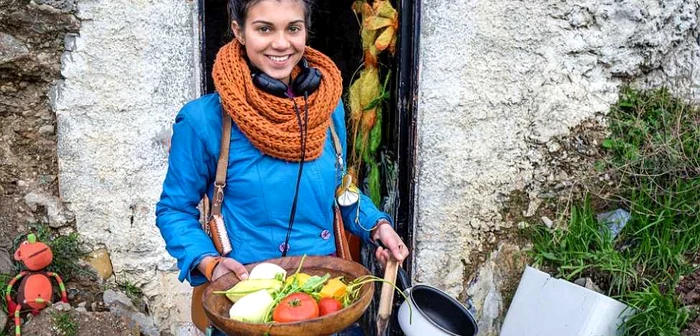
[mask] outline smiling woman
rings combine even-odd
[[[248,274],[244,265],[278,257],[304,255],[333,256],[340,252],[336,248],[336,223],[368,243],[379,239],[386,248],[378,248],[375,255],[382,264],[391,256],[402,262],[410,252],[395,231],[390,216],[377,209],[370,199],[361,194],[352,202],[340,205],[335,199],[345,175],[346,132],[345,111],[341,98],[343,86],[340,71],[328,56],[306,45],[309,33],[311,2],[307,0],[230,0],[229,8],[234,39],[219,49],[213,67],[212,76],[216,93],[207,95],[186,104],[176,117],[169,156],[169,166],[160,200],[156,207],[156,223],[165,241],[167,251],[177,259],[181,281],[187,280],[193,286],[204,285],[230,272],[245,280]],[[197,205],[204,195],[214,201],[210,218],[217,240],[216,245],[200,225]]]

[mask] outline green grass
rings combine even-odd
[[[657,285],[653,284],[640,291],[631,292],[626,297],[626,303],[638,312],[627,321],[627,325],[633,329],[635,335],[656,335],[660,336],[671,335],[679,335],[681,331],[688,321],[689,313],[688,309],[680,305],[678,300],[673,295],[661,291]]]
[[[133,299],[135,298],[139,298],[142,294],[142,290],[137,286],[130,282],[126,282],[119,285],[124,289],[126,295]]]
[[[594,276],[607,289],[607,293],[635,308],[637,313],[624,324],[625,335],[678,335],[689,318],[688,310],[682,306],[674,290],[682,277],[696,271],[691,260],[700,250],[700,114],[698,109],[672,96],[665,90],[645,92],[625,89],[609,114],[610,137],[602,143],[607,155],[606,159],[596,162],[596,171],[614,176],[618,183],[608,191],[615,195],[613,205],[629,210],[632,217],[619,236],[613,239],[606,228],[597,222],[588,197],[575,206],[567,216],[569,220],[567,228],[548,229],[540,226],[532,228],[533,254],[535,264],[554,268],[559,276],[570,280],[582,276]]]
[[[1,291],[0,306],[1,310],[0,313],[2,313],[6,315],[8,313],[7,308],[8,310],[6,299],[5,297],[7,286],[12,279],[13,277],[12,275],[2,274],[0,274],[0,287]]]
[[[13,279],[13,275],[5,274],[0,274],[0,287],[2,291],[0,294],[1,295],[0,302],[0,314],[5,314],[3,315],[8,316],[8,309],[6,300],[5,296],[8,283]],[[9,336],[10,334],[9,329],[12,324],[13,323],[9,321],[3,330],[3,326],[0,326],[0,336]],[[9,316],[8,319],[12,319]]]
[[[66,312],[54,312],[52,316],[52,321],[54,326],[60,335],[65,336],[76,336],[78,331],[78,323],[74,317],[70,313]]]

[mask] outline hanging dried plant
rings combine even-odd
[[[350,109],[349,128],[349,142],[352,146],[349,164],[349,173],[355,181],[360,181],[359,176],[362,172],[363,164],[367,166],[366,175],[368,188],[367,192],[375,204],[379,205],[381,201],[381,190],[379,166],[376,160],[378,150],[381,140],[381,136],[383,109],[383,102],[389,98],[387,87],[390,72],[384,75],[384,84],[382,85],[379,63],[379,55],[388,50],[393,57],[395,51],[398,27],[398,13],[388,0],[376,0],[372,2],[362,0],[354,1],[352,8],[358,17],[361,27],[360,31],[364,60],[359,77],[350,87],[348,97],[348,104]]]

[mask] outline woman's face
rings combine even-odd
[[[305,24],[304,6],[302,1],[296,0],[262,0],[249,8],[245,21],[244,27],[240,27],[235,21],[232,23],[234,34],[244,46],[247,56],[252,64],[270,77],[280,80],[289,85],[291,71],[302,58],[306,43],[307,31]]]

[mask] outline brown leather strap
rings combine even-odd
[[[231,250],[231,244],[221,214],[221,210],[224,197],[224,188],[226,184],[226,179],[230,146],[230,137],[232,125],[232,119],[226,112],[222,110],[222,127],[221,148],[217,164],[214,187],[213,198],[211,204],[211,212],[209,217],[205,222],[205,229],[210,236],[218,252],[222,255],[228,254]],[[211,324],[204,310],[203,306],[202,297],[205,289],[209,286],[209,281],[199,286],[193,288],[191,307],[191,317],[194,324],[200,331],[205,332]],[[214,270],[216,266],[221,261],[221,257],[215,257],[205,268],[205,276],[210,282]],[[207,209],[207,201],[205,196],[205,212]]]
[[[221,141],[221,148],[217,165],[212,204],[211,211],[211,216],[221,216],[221,208],[224,197],[224,188],[226,184],[226,178],[228,163],[231,128],[231,117],[223,111],[223,127]]]
[[[230,146],[230,138],[232,123],[232,119],[226,112],[222,110],[222,125],[221,148],[218,159],[213,192],[211,203],[211,211],[206,221],[205,230],[210,236],[216,249],[220,255],[227,255],[232,249],[228,234],[221,213],[222,204],[224,199],[224,189],[226,185],[226,179]]]
[[[336,202],[334,205],[334,221],[333,228],[336,242],[336,255],[341,258],[352,261],[352,257],[348,242],[347,232],[345,231],[340,210]],[[336,154],[336,166],[343,175],[345,168],[342,153],[342,146],[336,131],[335,130],[333,122],[331,122],[330,129],[333,143]]]

